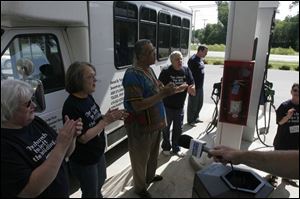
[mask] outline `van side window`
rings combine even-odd
[[[144,7],[143,6],[140,10],[140,14],[139,39],[149,39],[152,43],[155,48],[156,46],[156,30],[157,14],[155,10]]]
[[[64,87],[64,68],[58,41],[55,35],[49,34],[31,34],[29,35],[19,35],[13,38],[13,40],[11,41],[1,57],[1,79],[22,79],[23,77],[18,73],[17,68],[17,61],[22,58],[28,59],[32,62],[34,67],[33,72],[27,79],[37,79],[42,81],[45,90],[45,94],[65,88]]]
[[[169,14],[161,12],[159,14],[159,19],[158,38],[158,50],[157,54],[158,56],[158,60],[163,60],[167,59],[170,53],[170,40],[171,22],[171,18],[170,14]]]
[[[133,55],[134,45],[137,40],[138,14],[138,10],[136,5],[130,3],[124,2],[115,2],[114,7],[114,55],[115,67],[118,69],[122,68],[126,66],[132,65],[133,59]]]
[[[180,43],[181,26],[181,18],[177,16],[172,16],[172,23],[171,38],[172,42],[171,40],[171,50],[172,52],[176,50],[177,51],[181,50],[180,49],[180,45],[181,41]]]
[[[190,25],[190,21],[187,19],[183,19],[182,21],[181,38],[181,52],[183,56],[186,56],[188,54],[189,38]]]

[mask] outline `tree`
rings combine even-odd
[[[287,16],[283,21],[277,20],[276,19],[274,34],[272,44],[273,47],[279,47],[288,48],[290,47],[297,51],[299,51],[299,12],[296,16],[290,17],[292,16]],[[289,7],[290,7],[290,9],[298,5],[300,1],[294,1]]]
[[[217,4],[218,10],[217,8],[218,12],[218,21],[226,28],[227,28],[228,20],[229,6],[228,2],[224,1],[216,1],[215,3]]]
[[[216,1],[215,3],[217,4],[218,10],[218,23],[216,24],[208,24],[205,28],[195,32],[195,36],[201,43],[210,44],[225,44],[226,42],[227,27],[228,21],[228,14],[229,10],[228,6],[228,2],[222,1]]]

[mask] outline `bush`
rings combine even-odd
[[[298,71],[299,71],[299,66],[296,66],[298,67],[294,67],[296,68],[293,70]]]
[[[214,60],[213,65],[223,65],[225,63],[221,61],[215,61]]]
[[[269,69],[273,67],[272,64],[268,64],[267,67]]]
[[[210,51],[215,51],[224,52],[225,51],[225,47],[227,47],[223,44],[216,44],[212,45],[208,45],[209,52]]]
[[[290,70],[290,66],[285,65],[281,65],[283,66],[279,67],[280,70]]]
[[[275,54],[286,55],[295,55],[296,53],[291,47],[287,48],[283,48],[279,47],[280,48],[272,48],[271,50],[271,54]]]

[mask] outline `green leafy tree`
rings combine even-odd
[[[216,2],[218,9],[217,7],[218,13],[218,21],[226,28],[227,28],[228,20],[229,6],[228,2],[224,1],[216,1],[215,4]]]
[[[227,27],[228,21],[228,13],[229,11],[228,2],[222,1],[216,1],[215,3],[217,4],[218,10],[218,23],[216,24],[208,24],[205,28],[195,32],[195,36],[201,43],[210,44],[225,44],[226,42]]]
[[[295,51],[299,51],[299,11],[296,16],[290,17],[292,16],[288,16],[282,21],[280,20],[276,20],[275,25],[274,35],[273,36],[272,47],[280,47],[287,48],[292,47]],[[299,1],[293,1],[291,5],[288,7],[292,8],[299,5]]]

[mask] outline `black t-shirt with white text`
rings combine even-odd
[[[99,107],[96,103],[93,97],[90,95],[86,98],[82,99],[72,95],[69,95],[64,104],[62,113],[63,119],[66,114],[71,119],[77,120],[75,119],[81,118],[83,123],[83,129],[81,135],[85,134],[87,130],[93,127],[103,118]],[[99,132],[98,136],[96,136],[86,143],[85,144],[81,143],[77,140],[76,142],[76,146],[75,150],[71,156],[70,155],[70,160],[82,165],[89,165],[97,163],[104,152],[105,146],[105,141],[104,130],[101,132]]]
[[[299,105],[293,104],[291,100],[290,100],[283,102],[276,111],[276,118],[278,126],[277,131],[277,133],[274,139],[274,148],[277,150],[295,150],[299,149]],[[293,114],[291,118],[284,124],[283,125],[279,125],[278,123],[287,113],[289,109],[294,108],[296,110]]]
[[[184,83],[188,83],[186,84],[190,85],[194,84],[194,80],[191,72],[189,68],[184,66],[179,70],[175,70],[171,64],[169,67],[163,69],[160,74],[159,76],[159,80],[165,85],[166,85],[171,82],[173,82],[176,86],[180,86]],[[180,109],[184,107],[184,102],[186,97],[187,91],[186,89],[184,92],[174,94],[163,99],[164,105],[169,108],[174,109]]]
[[[1,196],[5,198],[8,197],[16,197],[24,188],[28,182],[33,170],[40,166],[47,158],[52,149],[54,148],[57,134],[48,124],[38,117],[34,117],[36,118],[27,126],[20,129],[11,129],[1,128]],[[68,180],[65,168],[65,163],[64,160],[54,181],[37,197],[51,198],[56,197],[63,198],[68,197]]]

